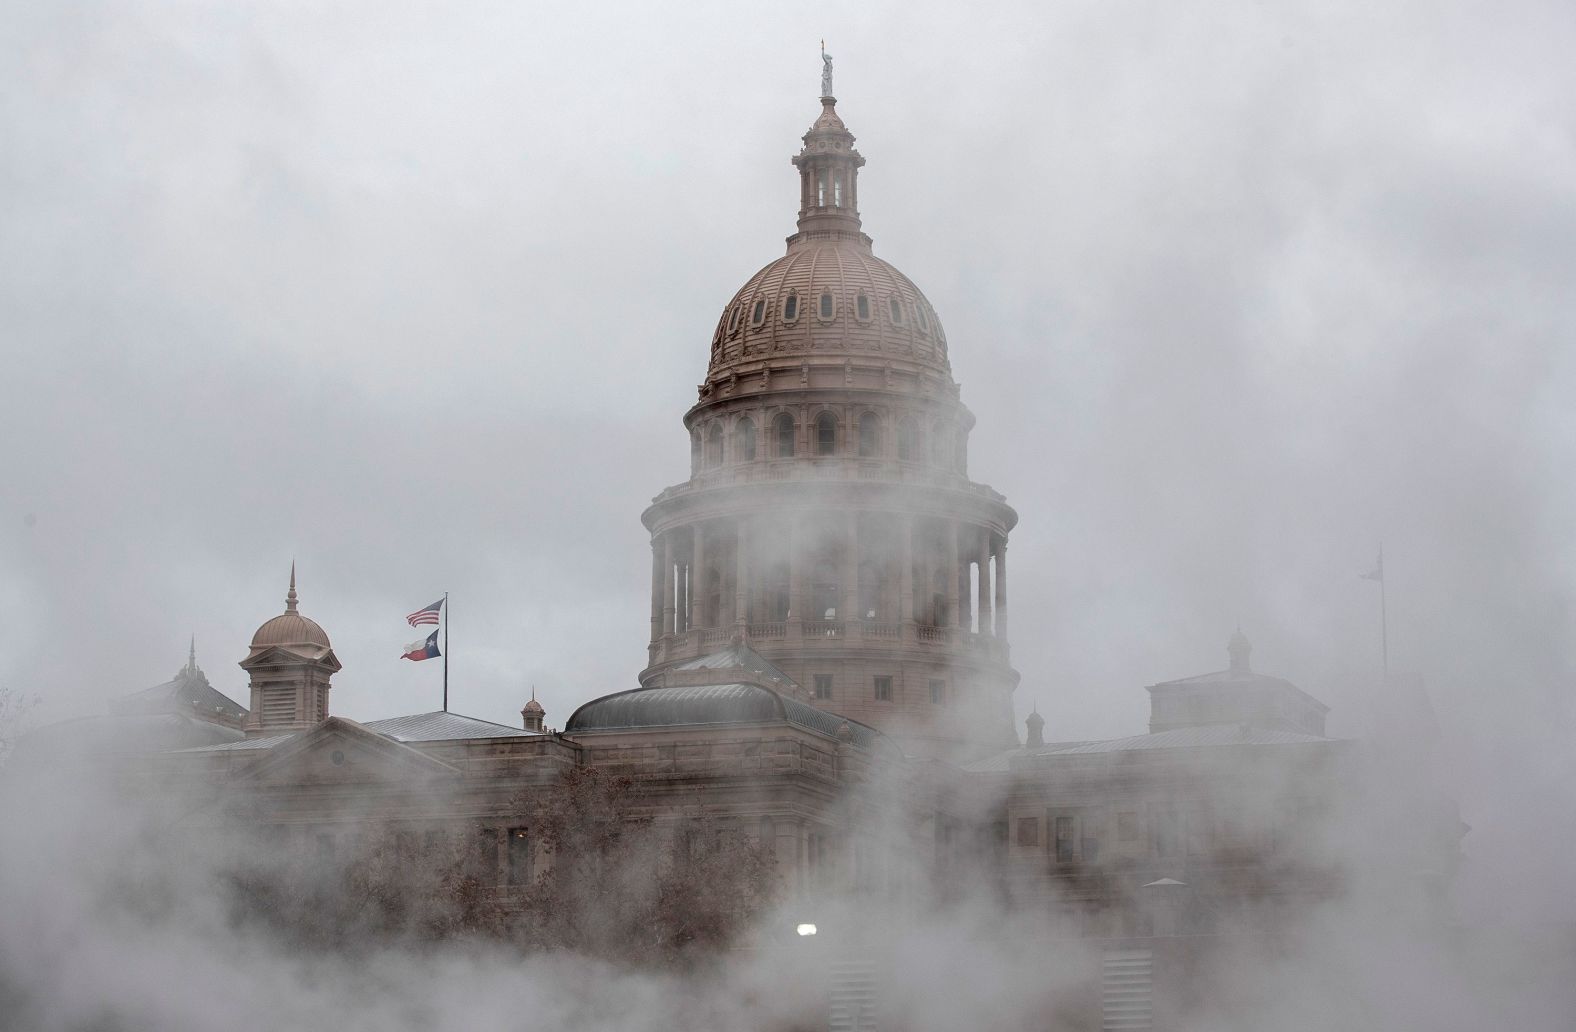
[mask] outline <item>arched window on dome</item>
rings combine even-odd
[[[925,305],[921,303],[916,305],[916,312],[919,329],[924,333],[929,333],[930,327]]]
[[[815,419],[815,438],[816,454],[821,455],[836,455],[837,443],[837,421],[834,414],[830,412],[823,412]]]
[[[902,305],[898,297],[894,295],[889,298],[889,312],[891,320],[894,325],[901,326],[904,322]]]
[[[747,416],[740,419],[736,426],[735,459],[740,462],[751,462],[755,460],[757,452],[756,427],[752,420]]]
[[[856,302],[856,319],[861,322],[869,322],[871,313],[869,298],[865,293],[861,292],[857,295]]]
[[[818,207],[825,207],[827,202],[828,175],[827,170],[823,168],[819,172],[817,178],[817,200],[816,202]]]
[[[720,422],[712,422],[707,431],[705,453],[705,463],[708,468],[718,466],[722,463],[723,453],[723,429]]]
[[[818,317],[823,320],[830,320],[834,318],[835,314],[835,301],[832,293],[828,290],[821,293],[819,300]]]
[[[732,334],[737,332],[742,312],[742,306],[736,304],[731,311],[728,326],[728,333]]]
[[[759,327],[765,321],[766,301],[763,297],[756,300],[752,308],[750,323],[752,327]]]
[[[692,475],[700,471],[702,463],[702,433],[698,427],[691,430],[691,451]]]
[[[843,175],[839,172],[833,172],[833,206],[838,207],[843,207]]]
[[[918,422],[912,415],[902,418],[898,426],[897,437],[898,457],[900,461],[914,462],[921,461],[923,457],[923,447],[922,432]]]
[[[790,458],[794,456],[796,449],[796,430],[793,418],[788,412],[778,413],[773,422],[773,436],[775,443],[774,450],[776,457]]]
[[[878,455],[880,450],[880,424],[879,417],[873,412],[865,412],[860,416],[858,424],[858,454],[862,457],[874,457]]]
[[[792,323],[797,320],[799,313],[799,300],[796,292],[791,291],[784,300],[782,317],[784,322],[788,323]]]

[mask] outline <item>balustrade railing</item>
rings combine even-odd
[[[805,638],[818,637],[833,638],[845,636],[845,624],[841,621],[807,621],[803,624]]]
[[[787,624],[783,622],[765,622],[763,623],[752,623],[748,625],[748,633],[751,638],[762,639],[775,639],[785,637],[787,632]]]
[[[901,639],[902,624],[896,623],[863,622],[860,627],[863,636],[869,639],[888,640],[896,641]]]

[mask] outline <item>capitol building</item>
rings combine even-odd
[[[288,840],[330,852],[374,824],[481,835],[500,896],[550,862],[516,800],[553,791],[563,772],[592,767],[635,779],[658,822],[701,811],[766,849],[786,896],[806,902],[868,892],[915,911],[930,909],[966,869],[1017,914],[1041,920],[1048,936],[1083,941],[1085,970],[1061,1010],[1066,1028],[1172,1028],[1205,942],[1273,933],[1351,887],[1340,853],[1329,850],[1332,826],[1365,837],[1355,805],[1365,780],[1388,768],[1367,743],[1326,737],[1324,704],[1288,681],[1262,672],[1243,631],[1221,628],[1221,669],[1148,686],[1150,724],[1119,740],[1048,741],[1038,712],[1016,726],[1011,630],[1033,634],[1033,614],[1010,614],[1009,542],[1020,517],[1000,490],[969,477],[970,436],[976,421],[951,374],[950,341],[937,310],[913,280],[877,254],[859,214],[863,157],[838,111],[828,72],[815,115],[794,157],[796,196],[785,179],[782,203],[798,217],[783,254],[751,274],[721,307],[711,339],[694,347],[706,371],[672,447],[689,449],[689,479],[661,489],[641,516],[651,540],[648,663],[631,681],[553,720],[533,698],[512,727],[445,711],[352,717],[334,712],[331,681],[340,668],[330,631],[307,616],[315,586],[292,573],[282,605],[233,656],[249,678],[249,696],[233,703],[210,685],[193,654],[172,682],[127,697],[110,720],[142,729],[147,747],[126,762],[132,785],[206,784]],[[1448,800],[1424,800],[1406,822],[1382,829],[1427,906],[1452,875],[1460,832]],[[830,987],[825,1021],[832,1028],[902,1027],[873,956],[867,971]],[[865,793],[879,783],[884,816],[873,820]]]

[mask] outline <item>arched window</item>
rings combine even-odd
[[[823,291],[819,299],[819,318],[823,320],[830,320],[834,317],[835,311],[835,305],[833,296],[830,291]]]
[[[751,316],[751,323],[752,327],[758,327],[764,322],[766,306],[766,302],[764,298],[756,300],[753,306]]]
[[[702,597],[702,625],[708,627],[718,627],[722,610],[723,588],[722,574],[716,565],[709,564],[704,581],[704,593]]]
[[[901,420],[898,427],[897,445],[899,461],[919,462],[923,457],[923,446],[918,421],[909,415]]]
[[[798,298],[796,292],[790,292],[785,299],[783,307],[783,321],[791,323],[797,320],[798,314]]]
[[[691,430],[691,451],[692,473],[697,471],[701,468],[702,460],[702,433],[698,427]]]
[[[917,318],[920,330],[925,333],[929,333],[929,322],[924,304],[916,304],[916,310]]]
[[[870,318],[870,305],[868,296],[861,292],[856,299],[856,318],[861,322],[867,322]]]
[[[708,429],[706,440],[705,458],[707,467],[714,467],[721,464],[723,455],[723,430],[720,422],[713,422]]]
[[[728,333],[731,334],[737,331],[742,312],[742,307],[737,305],[731,311],[728,326]]]
[[[795,422],[789,413],[784,412],[778,414],[773,421],[773,436],[775,440],[775,454],[779,457],[791,458],[795,453]]]
[[[830,412],[822,412],[816,419],[815,423],[816,435],[816,454],[821,455],[832,455],[836,453],[837,437],[837,423],[835,415]]]
[[[807,617],[812,620],[837,620],[841,593],[836,564],[828,557],[823,556],[812,567],[810,612]]]
[[[787,562],[775,562],[766,570],[765,583],[765,620],[772,622],[781,622],[789,619],[790,587],[790,572]]]
[[[868,561],[860,564],[858,572],[859,619],[871,621],[887,621],[889,617],[888,606],[887,575],[882,563]]]
[[[901,303],[897,296],[894,295],[889,298],[889,308],[891,320],[895,325],[903,325],[903,315]]]
[[[858,454],[862,457],[873,457],[878,455],[880,446],[879,418],[874,412],[865,412],[860,417],[858,425]]]
[[[748,417],[741,418],[736,427],[736,436],[735,455],[736,461],[745,462],[755,461],[756,455],[756,429],[752,420]]]
[[[945,467],[949,464],[951,457],[949,453],[949,440],[950,436],[947,424],[938,422],[932,429],[931,444],[931,461],[938,466]]]

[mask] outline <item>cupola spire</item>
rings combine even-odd
[[[822,42],[821,113],[803,138],[803,149],[792,160],[801,175],[801,201],[798,219],[798,233],[789,240],[790,248],[797,242],[850,236],[869,247],[869,240],[860,230],[860,219],[857,209],[857,171],[865,162],[853,147],[855,139],[836,112],[832,76],[832,56],[826,52]]]
[[[298,599],[296,587],[296,573],[294,561],[292,559],[288,590],[286,600],[286,613],[293,613],[297,611]]]

